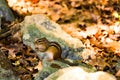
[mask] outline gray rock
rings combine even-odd
[[[112,75],[106,72],[101,71],[93,72],[87,72],[85,67],[67,67],[69,68],[65,68],[61,69],[54,73],[49,76],[45,79],[43,80],[116,80],[115,76]]]
[[[3,18],[7,21],[11,21],[15,20],[15,18],[12,12],[8,6],[5,0],[0,0],[0,18]]]

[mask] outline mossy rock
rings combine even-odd
[[[29,46],[33,49],[35,50],[35,48],[34,41],[39,38],[45,38],[49,41],[54,42],[56,42],[61,46],[62,50],[62,55],[61,53],[62,58],[67,58],[77,60],[81,59],[81,53],[84,48],[84,46],[80,40],[76,38],[74,38],[70,35],[65,32],[61,27],[60,25],[50,20],[47,16],[40,14],[35,14],[37,15],[26,16],[23,22],[22,23],[21,34],[22,32],[22,37],[24,44],[28,45]]]

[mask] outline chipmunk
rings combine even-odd
[[[55,42],[50,42],[45,38],[40,38],[42,39],[37,39],[34,44],[35,44],[35,48],[37,52],[40,52],[38,53],[40,56],[39,55],[40,59],[54,60],[55,59],[61,58],[61,54],[62,52],[61,48],[59,44]]]

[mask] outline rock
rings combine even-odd
[[[92,72],[87,72],[84,68],[80,67],[67,67],[69,68],[65,68],[61,69],[54,73],[49,76],[45,79],[43,80],[116,80],[116,78],[112,75],[108,73],[102,71]]]
[[[44,59],[42,63],[43,65],[41,70],[39,70],[39,71],[35,77],[35,79],[33,80],[43,80],[47,77],[54,72],[55,72],[59,69],[67,67],[69,67],[69,65],[61,62],[59,61],[53,61],[49,62],[45,60]]]
[[[0,80],[20,80],[15,73],[15,71],[14,71],[10,62],[6,56],[5,55],[5,54],[0,51]]]
[[[2,18],[6,20],[4,21],[11,21],[15,20],[15,18],[12,12],[8,6],[5,0],[0,0],[0,19],[2,16]]]
[[[52,21],[47,17],[45,15],[39,14],[35,14],[37,15],[26,16],[23,22],[22,23],[22,30],[21,28],[22,37],[24,44],[28,45],[29,46],[34,50],[35,50],[35,44],[34,44],[36,39],[45,38],[49,41],[52,42],[56,42],[60,45],[62,50],[62,55],[61,53],[62,58],[67,58],[76,60],[80,60],[81,58],[81,51],[85,48],[83,48],[84,46],[80,40],[76,38],[74,38],[65,32],[61,27],[61,26],[56,23]],[[38,53],[39,55],[39,52]]]
[[[42,62],[43,66],[41,70],[39,70],[39,71],[35,77],[35,80],[43,80],[53,73],[59,70],[60,69],[66,68],[72,66],[78,66],[83,68],[88,72],[95,72],[96,70],[96,68],[91,66],[91,65],[86,64],[79,61],[73,60],[67,59],[69,60],[55,60],[51,61],[43,60]]]

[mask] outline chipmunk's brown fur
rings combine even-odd
[[[62,52],[61,48],[59,44],[55,42],[50,42],[45,38],[41,38],[43,39],[37,39],[35,42],[35,47],[36,51],[39,51],[44,53],[46,55],[44,57],[49,60],[51,60],[61,58],[61,54]]]

